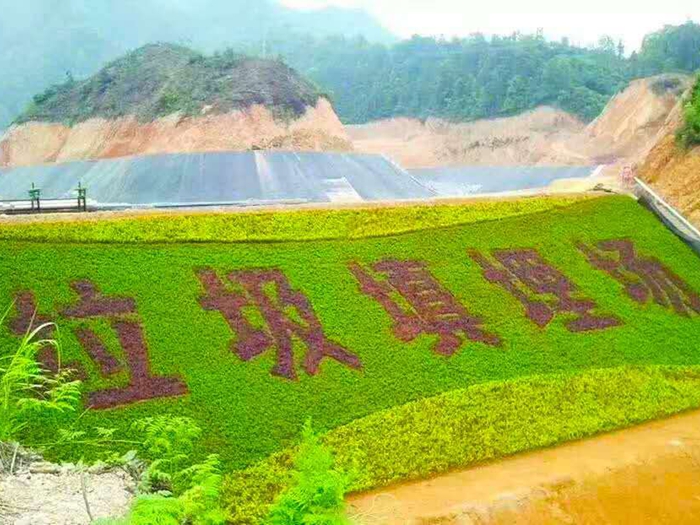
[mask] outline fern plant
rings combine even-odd
[[[139,458],[149,463],[141,480],[141,491],[148,492],[182,493],[182,486],[176,486],[179,480],[177,475],[187,466],[194,451],[196,441],[201,437],[201,429],[189,418],[166,416],[161,416],[153,418],[146,418],[136,421],[131,428],[133,433],[144,436],[139,438],[140,444],[137,451]]]
[[[80,404],[80,381],[70,380],[71,372],[64,370],[54,374],[42,368],[37,357],[41,349],[50,346],[56,349],[60,358],[60,346],[55,339],[42,339],[39,335],[54,325],[44,324],[33,329],[29,329],[22,339],[17,349],[9,355],[0,357],[0,442],[16,442],[21,434],[30,424],[34,418],[42,420],[47,416],[76,411]],[[0,319],[1,326],[4,322],[9,312],[9,308]]]
[[[294,482],[291,488],[281,494],[273,505],[266,521],[266,525],[348,525],[349,521],[345,515],[345,493],[349,485],[349,479],[347,475],[334,469],[334,459],[330,450],[321,443],[319,435],[314,432],[310,421],[307,421],[303,429],[302,440],[295,462]]]
[[[187,488],[178,499],[181,503],[185,516],[189,518],[194,525],[212,525],[225,523],[228,518],[228,513],[220,506],[221,489],[223,477],[220,468],[220,462],[217,455],[209,455],[207,459],[202,463],[194,465],[178,473],[176,478],[179,485]]]
[[[229,515],[220,504],[222,477],[218,455],[210,455],[203,463],[193,464],[191,459],[196,450],[196,444],[201,435],[201,430],[190,418],[167,416],[138,420],[130,427],[137,437],[138,449],[123,456],[132,463],[137,457],[147,465],[140,476],[139,494],[125,518],[98,522],[103,525],[221,525],[227,522]]]
[[[95,525],[181,525],[184,521],[184,514],[182,510],[180,502],[176,499],[158,495],[140,495],[134,502],[127,516],[123,518],[113,519],[103,519],[95,521]]]

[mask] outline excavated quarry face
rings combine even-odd
[[[328,100],[321,98],[315,107],[309,107],[301,117],[290,121],[277,120],[266,106],[256,105],[247,109],[223,114],[184,118],[176,114],[147,123],[140,122],[134,117],[126,117],[113,120],[94,118],[71,127],[55,123],[31,122],[10,128],[0,142],[0,167],[11,167],[80,160],[89,160],[138,155],[227,151],[244,151],[253,149],[315,151],[351,151],[352,147],[343,126]]]
[[[638,176],[647,182],[691,221],[695,226],[700,227],[700,146],[686,151],[677,145],[676,138],[676,132],[683,124],[683,101],[679,101],[674,109],[670,114],[657,136],[655,145],[646,156],[639,169]]]
[[[491,166],[584,165],[611,164],[609,171],[613,172],[625,164],[638,162],[653,146],[670,113],[676,105],[680,95],[689,86],[689,79],[681,75],[668,75],[634,81],[623,91],[612,99],[598,119],[587,125],[564,111],[546,106],[512,117],[458,124],[434,119],[423,122],[413,119],[396,119],[348,127],[348,132],[357,151],[368,153],[385,153],[396,158],[405,168],[428,168],[440,166],[476,165]]]
[[[382,153],[390,155],[406,168],[426,168],[456,165],[486,165],[490,166],[535,165],[550,152],[552,138],[578,134],[583,131],[585,124],[564,111],[549,107],[540,107],[535,110],[513,117],[477,121],[469,123],[453,123],[438,119],[429,119],[424,123],[418,120],[405,118],[387,120],[359,126],[348,126],[348,132],[356,150],[366,153]]]
[[[614,97],[606,107],[601,116],[587,127],[586,132],[596,146],[602,148],[607,143],[612,152],[619,156],[645,155],[657,141],[659,132],[663,130],[669,117],[678,103],[680,97],[690,86],[689,77],[661,75],[661,76],[633,81],[628,88]],[[673,83],[665,87],[665,82],[677,79],[678,84]]]

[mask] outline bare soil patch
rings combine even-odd
[[[680,93],[690,84],[685,76],[677,76],[680,82],[679,88],[663,91],[656,88],[667,76],[632,81],[629,87],[612,99],[599,118],[587,125],[566,112],[550,107],[541,107],[518,116],[465,123],[452,123],[436,119],[429,119],[425,122],[403,118],[346,127],[355,148],[359,152],[388,154],[406,168],[426,168],[440,166],[477,165],[494,166],[559,165],[588,165],[611,164],[618,170],[624,165],[639,162],[656,143],[669,115],[677,105]]]
[[[10,128],[0,140],[0,167],[11,167],[70,161],[115,158],[136,155],[229,151],[266,150],[331,151],[347,152],[352,149],[343,127],[328,100],[321,98],[315,107],[308,107],[302,116],[288,122],[276,119],[271,110],[259,104],[246,109],[222,114],[187,117],[175,114],[146,123],[139,122],[135,115],[112,120],[94,118],[70,127],[60,123],[31,122]]]
[[[91,522],[85,504],[84,494],[88,501],[91,514],[95,519],[99,518],[118,517],[127,511],[133,495],[133,483],[124,472],[95,472],[83,473],[71,466],[62,467],[43,463],[39,463],[27,467],[14,475],[0,474],[0,523],[4,525],[86,525]]]

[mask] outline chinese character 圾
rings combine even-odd
[[[577,314],[576,318],[565,323],[568,330],[574,332],[601,330],[620,325],[621,321],[615,317],[596,315],[592,312],[596,307],[596,303],[590,299],[573,297],[579,291],[577,286],[558,270],[550,265],[534,249],[512,249],[510,250],[493,250],[493,260],[475,250],[469,252],[470,257],[481,267],[487,280],[501,286],[522,303],[525,308],[527,317],[538,326],[543,328],[549,325],[557,314],[566,313]]]
[[[229,281],[240,286],[240,291],[228,291],[219,277],[213,270],[206,269],[196,272],[206,294],[199,302],[205,310],[220,312],[237,337],[231,343],[231,350],[245,361],[249,361],[271,350],[275,350],[275,365],[270,373],[291,380],[298,379],[294,363],[293,342],[295,338],[304,344],[307,350],[302,367],[309,375],[316,375],[324,358],[330,358],[353,369],[362,369],[360,359],[338,344],[328,339],[319,320],[305,295],[293,289],[285,274],[279,270],[249,270],[232,272],[228,277]],[[255,308],[265,320],[265,327],[256,328],[245,315],[245,308]]]
[[[500,339],[481,328],[481,319],[471,315],[463,305],[435,279],[423,263],[414,261],[385,260],[372,265],[370,271],[355,263],[350,264],[350,269],[359,282],[362,292],[378,301],[394,321],[393,332],[399,340],[406,342],[414,341],[421,334],[437,335],[438,339],[433,348],[434,352],[450,357],[468,340],[494,346],[500,345]],[[396,292],[406,301],[408,308],[404,307],[392,297]],[[386,278],[379,281],[372,273],[383,274]]]
[[[611,240],[601,242],[594,246],[578,243],[578,248],[585,255],[592,266],[607,273],[623,285],[628,295],[635,301],[641,304],[645,304],[652,300],[659,305],[668,308],[672,308],[678,315],[689,316],[694,313],[700,314],[700,296],[692,290],[688,284],[656,258],[639,256],[632,241],[628,240]]]
[[[129,383],[124,387],[101,390],[89,393],[87,399],[88,405],[95,409],[106,409],[150,399],[178,396],[188,393],[187,386],[177,377],[154,376],[150,369],[148,350],[141,325],[133,319],[137,313],[135,303],[131,298],[110,298],[101,295],[93,283],[82,280],[71,285],[80,297],[78,305],[67,308],[61,312],[64,318],[79,319],[90,319],[103,318],[108,319],[117,336],[124,353],[129,374]],[[81,327],[74,332],[82,347],[95,364],[102,377],[108,377],[123,371],[123,366],[107,349],[97,334],[89,328]],[[36,309],[32,294],[24,292],[18,295],[17,306],[18,315],[12,326],[14,333],[19,334],[31,323]],[[46,348],[40,357],[47,368],[56,370],[58,366],[56,352]],[[84,369],[78,363],[69,363],[67,367],[77,369],[81,375],[85,377]],[[33,325],[37,325],[38,318],[34,317]]]

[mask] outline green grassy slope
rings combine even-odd
[[[355,492],[377,489],[395,483],[437,475],[456,468],[465,468],[520,452],[551,446],[700,407],[700,367],[625,366],[611,369],[589,370],[572,374],[552,374],[481,384],[423,399],[370,415],[333,430],[323,437],[324,444],[335,452],[336,468],[352,473],[350,491]],[[247,469],[228,474],[224,486],[224,499],[236,525],[261,523],[276,496],[292,482],[294,448],[277,454]]]
[[[123,362],[125,357],[108,322],[72,320],[55,314],[78,301],[70,282],[90,279],[108,296],[134,297],[144,329],[152,368],[157,374],[180,374],[190,390],[187,396],[140,403],[117,409],[88,413],[81,424],[124,427],[136,417],[166,412],[192,416],[206,429],[205,446],[222,454],[229,467],[244,467],[292,444],[307,416],[322,430],[329,430],[393,406],[486,382],[527,376],[627,365],[700,365],[700,316],[683,317],[657,304],[640,305],[628,297],[619,283],[606,274],[592,268],[573,243],[632,238],[640,254],[656,256],[696,290],[700,290],[700,263],[691,250],[669,233],[651,215],[628,198],[610,197],[583,201],[544,212],[402,234],[371,238],[250,243],[112,243],[100,236],[101,243],[0,241],[0,304],[9,304],[16,291],[32,290],[38,299],[39,312],[59,320],[66,362],[75,359],[88,364],[88,389],[92,391],[127,382],[125,372],[109,380],[101,378],[79,345],[74,330],[88,326],[104,338],[109,351]],[[232,334],[220,313],[203,310],[198,301],[203,294],[194,269],[209,267],[223,275],[238,269],[281,269],[294,287],[307,296],[328,337],[362,360],[361,372],[324,359],[318,376],[306,375],[298,365],[299,380],[295,382],[271,375],[272,352],[245,363],[228,349]],[[411,342],[400,342],[392,331],[392,319],[375,300],[362,293],[347,264],[354,262],[367,264],[389,258],[423,261],[441,284],[473,313],[483,318],[483,329],[503,339],[500,348],[468,341],[450,358],[433,353],[436,336],[423,334]],[[500,287],[485,280],[480,267],[467,256],[467,249],[525,248],[537,248],[544,258],[578,285],[581,295],[596,300],[596,313],[617,315],[623,325],[605,330],[571,334],[564,324],[576,316],[559,314],[547,328],[539,328],[525,317],[522,304]],[[31,234],[35,241],[42,231],[55,240],[60,230],[70,237],[71,225],[60,229],[35,223]],[[19,230],[3,225],[0,236],[8,239]],[[323,221],[309,221],[306,230],[323,230]],[[294,349],[299,365],[306,349],[297,342]],[[8,342],[12,337],[3,326],[0,342]],[[251,322],[260,324],[260,314],[249,310]],[[188,218],[196,229],[197,217]],[[93,223],[97,232],[104,223]]]

